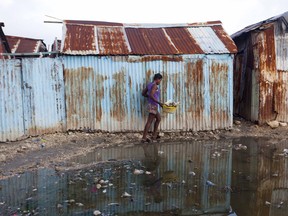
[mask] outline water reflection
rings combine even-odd
[[[201,215],[209,213],[213,215],[227,215],[231,205],[238,215],[283,215],[287,209],[287,159],[282,153],[287,146],[285,142],[275,144],[266,140],[247,138],[236,140],[172,143],[163,143],[104,149],[89,153],[83,157],[75,157],[72,162],[81,165],[81,169],[59,172],[52,169],[41,169],[36,172],[29,172],[4,180],[0,181],[0,215],[22,215],[27,213],[42,215],[93,215],[93,211],[98,210],[104,215]]]
[[[287,194],[288,184],[288,172],[287,155],[283,154],[283,150],[288,148],[288,143],[286,140],[280,141],[250,138],[243,138],[238,140],[234,140],[234,146],[240,143],[248,146],[246,151],[241,150],[233,151],[232,184],[233,191],[232,195],[231,204],[239,216],[240,215],[254,215],[252,216],[263,215],[278,216],[287,215],[288,209],[288,198]]]

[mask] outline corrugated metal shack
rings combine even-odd
[[[145,109],[144,100],[141,96],[141,91],[148,82],[152,80],[153,74],[160,72],[164,77],[161,85],[162,93],[162,100],[172,99],[176,101],[180,101],[181,105],[175,115],[164,115],[161,130],[190,130],[194,131],[227,128],[232,126],[233,100],[232,84],[233,80],[233,54],[237,52],[235,44],[222,28],[222,23],[218,21],[214,22],[170,25],[162,24],[129,24],[88,21],[78,21],[66,20],[63,26],[63,34],[61,51],[64,55],[64,67],[67,125],[67,129],[76,129],[87,128],[96,130],[119,131],[142,131],[145,123]]]
[[[222,28],[221,22],[169,25],[129,25],[125,24],[87,21],[65,21],[63,27],[63,35],[61,47],[62,55],[54,58],[24,58],[29,54],[17,53],[7,53],[20,59],[0,59],[0,141],[15,140],[23,136],[36,135],[58,131],[75,130],[98,130],[114,132],[127,131],[142,131],[146,120],[145,107],[145,99],[140,95],[146,83],[152,80],[153,75],[159,72],[163,74],[164,78],[161,85],[163,101],[172,99],[181,103],[175,115],[163,114],[161,130],[168,131],[195,131],[228,128],[232,126],[233,102],[232,84],[233,80],[233,55],[237,52],[235,44]],[[21,40],[14,40],[10,37],[11,50],[21,49]],[[38,43],[24,44],[35,51],[37,47],[43,47]],[[31,55],[41,56],[41,50]],[[42,54],[46,57],[49,53]]]
[[[279,121],[288,122],[288,86],[287,82],[288,78],[288,21],[288,12],[285,13],[247,27],[240,31],[232,35],[232,36],[238,48],[238,52],[235,58],[234,77],[234,112],[250,120],[255,121],[261,124],[274,119]]]

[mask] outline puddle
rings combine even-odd
[[[74,168],[69,170],[41,169],[34,172],[28,172],[0,181],[0,215],[92,215],[95,210],[100,211],[102,216],[119,215],[228,215],[231,205],[237,215],[286,215],[288,208],[288,159],[282,151],[288,147],[288,142],[275,142],[265,139],[244,138],[240,139],[198,142],[160,143],[103,149],[99,149],[84,156],[74,158],[68,163],[74,163]]]

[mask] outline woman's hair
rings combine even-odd
[[[160,79],[162,79],[162,75],[160,73],[156,73],[158,74],[155,74],[153,80]]]

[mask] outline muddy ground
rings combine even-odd
[[[74,132],[63,133],[49,134],[36,137],[31,137],[24,140],[13,142],[0,143],[0,179],[26,171],[36,169],[42,167],[54,167],[56,170],[65,167],[73,166],[73,164],[69,164],[69,159],[78,155],[82,155],[97,148],[105,148],[113,146],[121,146],[125,147],[133,145],[141,144],[141,133],[96,133]],[[246,136],[275,138],[275,142],[282,140],[288,139],[287,126],[281,126],[275,129],[271,129],[268,125],[259,126],[242,119],[235,119],[234,124],[232,129],[210,131],[198,132],[170,132],[160,133],[161,137],[160,142],[166,142],[186,140],[201,140],[226,139]]]

